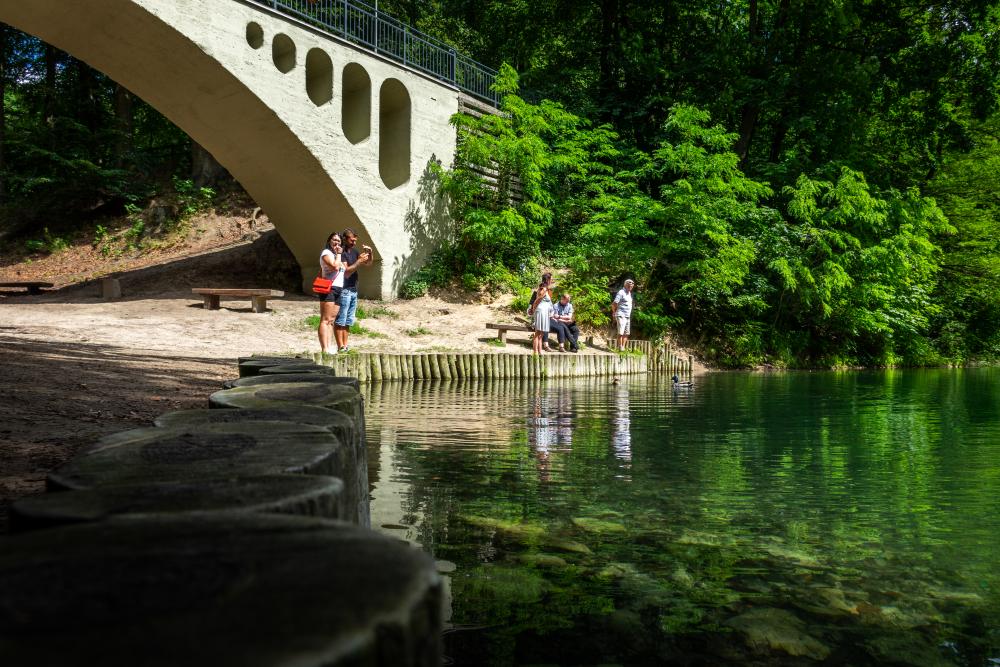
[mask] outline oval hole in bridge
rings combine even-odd
[[[357,63],[348,63],[343,70],[342,125],[344,135],[353,145],[369,137],[371,130],[371,80],[365,69]]]
[[[257,22],[249,22],[246,27],[246,39],[248,44],[254,49],[258,49],[262,47],[264,43],[264,34],[263,29]]]
[[[410,123],[411,109],[410,98],[404,85],[398,79],[387,79],[380,88],[379,111],[380,116],[379,133],[379,171],[384,184],[391,189],[403,184],[409,180],[410,170]]]
[[[284,34],[277,34],[272,41],[272,55],[273,61],[277,69],[283,73],[288,73],[295,67],[296,61],[296,48],[294,43],[291,38]]]
[[[333,96],[333,64],[328,54],[320,48],[312,48],[307,54],[305,63],[306,71],[306,86],[309,97],[316,106],[320,106],[329,102]]]

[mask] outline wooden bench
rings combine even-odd
[[[0,287],[9,287],[26,288],[28,294],[41,294],[43,288],[50,288],[54,287],[54,283],[44,282],[6,282],[0,283]]]
[[[220,298],[250,298],[253,312],[258,313],[267,311],[266,303],[269,298],[280,298],[284,296],[284,291],[265,289],[228,289],[206,288],[193,288],[191,292],[201,295],[204,301],[204,308],[210,310],[220,309]]]
[[[506,333],[509,331],[517,331],[533,333],[534,328],[523,324],[513,324],[487,323],[485,328],[496,330],[498,331],[498,339],[502,342],[506,342]]]

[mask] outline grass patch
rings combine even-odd
[[[321,315],[311,315],[304,319],[302,323],[305,328],[310,328],[314,329],[318,327],[321,320]]]
[[[374,338],[381,338],[386,339],[390,337],[385,334],[367,329],[368,328],[363,327],[357,323],[355,323],[350,326],[349,331],[352,334]]]
[[[390,319],[398,319],[399,315],[393,311],[380,304],[374,304],[366,307],[358,304],[355,315],[357,319],[377,319],[381,318]]]
[[[427,329],[421,326],[414,329],[410,329],[406,331],[406,334],[411,337],[415,337],[430,334],[431,332]]]
[[[501,348],[506,347],[506,343],[498,338],[492,338],[486,341],[487,345]]]

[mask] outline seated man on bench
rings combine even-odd
[[[557,334],[559,351],[566,351],[565,345],[568,341],[570,351],[578,352],[578,344],[579,330],[574,320],[574,308],[570,300],[569,294],[564,292],[557,303],[553,306],[550,323],[550,330]]]

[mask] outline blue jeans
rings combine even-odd
[[[341,293],[339,302],[340,308],[338,315],[334,323],[336,326],[349,327],[354,323],[358,296],[357,290],[344,288]]]

